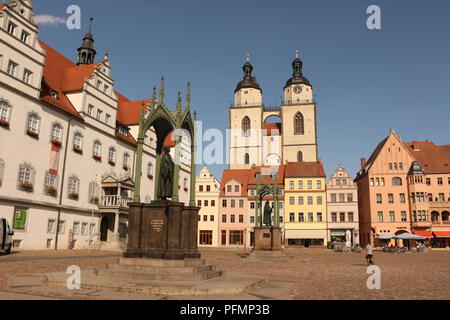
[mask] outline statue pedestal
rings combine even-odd
[[[198,215],[199,207],[187,207],[182,203],[167,201],[156,201],[150,204],[136,203],[129,203],[130,208],[127,249],[123,256],[127,258],[143,258],[173,260],[198,259],[202,256],[197,249]]]
[[[271,251],[282,251],[281,244],[281,228],[273,227],[255,227],[255,245],[254,250]]]

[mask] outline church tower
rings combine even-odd
[[[234,104],[230,107],[229,120],[230,138],[229,159],[230,169],[242,169],[249,168],[253,165],[261,165],[262,161],[261,157],[262,153],[261,148],[261,135],[263,104],[262,91],[256,79],[252,74],[253,70],[249,55],[247,55],[246,63],[242,66],[244,75],[243,80],[239,82],[234,92]]]
[[[90,20],[90,25],[89,30],[86,34],[83,39],[83,42],[80,48],[78,48],[78,60],[77,65],[83,65],[90,64],[94,63],[96,54],[96,50],[94,48],[94,39],[92,33],[92,29],[93,17],[91,17]]]
[[[281,111],[283,126],[283,130],[282,134],[283,140],[282,150],[283,156],[283,162],[297,162],[302,161],[309,162],[318,161],[317,135],[316,116],[316,104],[313,98],[313,89],[311,83],[302,73],[303,63],[296,51],[296,57],[292,63],[293,75],[286,83],[284,87],[284,99]]]

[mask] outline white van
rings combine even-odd
[[[0,218],[0,250],[5,250],[6,254],[10,254],[13,245],[13,241],[12,237],[14,233],[10,228],[9,224],[7,220],[3,218]]]

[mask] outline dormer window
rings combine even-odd
[[[55,99],[59,98],[58,97],[58,95],[56,91],[52,90],[50,92],[50,96]]]
[[[10,22],[9,23],[7,28],[7,32],[11,34],[12,35],[16,34],[15,33],[15,31],[17,27],[14,23]]]
[[[119,133],[125,136],[128,136],[128,130],[124,127],[120,126],[122,127],[119,127]]]

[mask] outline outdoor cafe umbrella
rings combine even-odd
[[[389,240],[397,238],[395,235],[391,234],[381,234],[383,235],[379,235],[377,238],[381,240]]]
[[[427,240],[425,239],[427,238],[416,235],[408,233],[405,233],[398,235],[396,238],[403,240]]]

